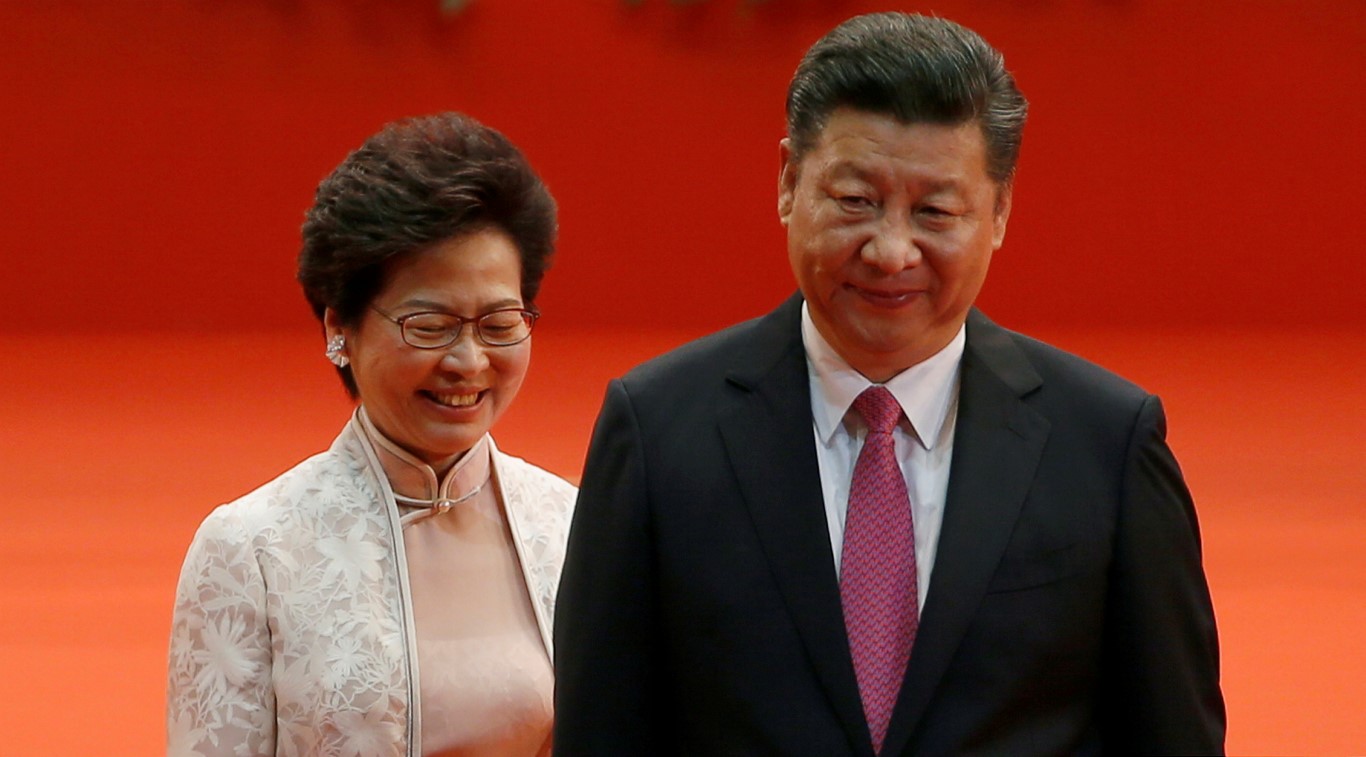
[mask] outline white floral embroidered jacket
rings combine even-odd
[[[392,491],[372,447],[354,417],[327,451],[308,459],[252,493],[214,510],[199,528],[186,556],[175,600],[168,668],[168,754],[175,757],[233,755],[389,755],[417,757],[420,732],[416,648],[399,514]],[[539,628],[549,653],[554,605],[576,488],[552,474],[492,448],[492,471],[503,501]]]

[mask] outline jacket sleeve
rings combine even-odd
[[[555,624],[556,712],[554,747],[556,756],[650,754],[669,742],[660,731],[663,708],[660,699],[661,672],[649,500],[642,436],[628,393],[619,379],[610,384],[592,437],[568,541],[566,560],[560,585]]]
[[[194,538],[183,566],[176,594],[169,651],[167,702],[168,757],[175,756],[275,755],[274,696],[271,683],[271,647],[265,604],[266,588],[248,532],[229,507],[220,507],[205,520]]]
[[[1201,560],[1200,541],[1194,506],[1178,465],[1165,441],[1166,423],[1160,400],[1150,395],[1140,409],[1130,442],[1123,479],[1106,621],[1104,692],[1100,706],[1107,725],[1108,752],[1145,754],[1223,754],[1226,713],[1219,683],[1218,645],[1213,608]]]

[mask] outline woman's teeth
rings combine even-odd
[[[479,397],[479,393],[461,394],[441,394],[431,393],[430,396],[437,402],[446,406],[459,407],[467,407],[475,404]]]

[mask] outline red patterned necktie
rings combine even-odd
[[[845,623],[862,703],[876,751],[880,752],[918,628],[917,577],[912,516],[904,477],[897,462],[892,431],[902,414],[900,405],[886,387],[874,386],[864,391],[852,405],[870,427],[854,468],[843,539],[840,588]]]

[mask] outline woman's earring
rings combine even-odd
[[[326,348],[326,356],[329,361],[339,368],[345,368],[350,362],[348,355],[344,354],[345,344],[345,339],[343,335],[338,334],[329,339]]]

